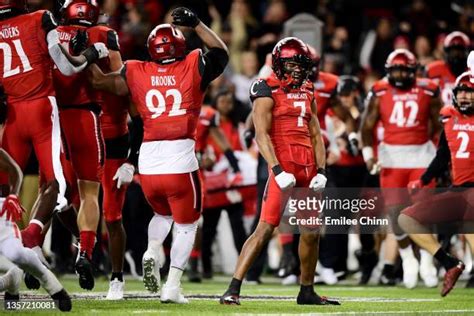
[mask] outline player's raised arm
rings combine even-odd
[[[380,115],[380,104],[379,99],[372,91],[368,97],[368,103],[363,113],[360,131],[363,149],[362,152],[364,159],[367,165],[368,170],[372,171],[375,165],[376,161],[374,157],[373,148],[374,141],[373,140],[373,132],[376,125],[379,119]]]
[[[126,80],[122,74],[126,71],[125,65],[120,72],[113,72],[105,74],[102,71],[97,65],[93,64],[89,68],[90,74],[89,79],[94,89],[106,91],[119,96],[125,96],[129,94],[129,91]]]
[[[224,70],[229,60],[228,49],[224,42],[219,38],[217,34],[200,21],[196,14],[187,8],[179,7],[174,10],[172,14],[173,18],[173,24],[179,26],[189,27],[193,28],[204,44],[208,48],[207,52],[203,54],[199,62],[199,69],[202,77],[201,84],[201,90],[205,90],[210,82],[219,76]]]

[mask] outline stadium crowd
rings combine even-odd
[[[177,7],[185,6],[193,11],[228,47],[229,62],[220,76],[210,76],[199,120],[206,130],[197,132],[196,151],[203,174],[205,188],[202,215],[186,271],[190,282],[201,282],[219,272],[230,274],[247,239],[258,227],[269,170],[264,158],[260,155],[251,122],[248,118],[253,106],[250,92],[256,79],[269,77],[272,71],[271,52],[281,39],[285,22],[302,12],[312,14],[324,23],[322,30],[322,50],[318,52],[309,47],[314,64],[313,70],[319,121],[326,147],[327,188],[358,188],[399,187],[394,175],[387,175],[373,159],[368,148],[376,145],[382,138],[383,128],[363,115],[371,106],[371,98],[383,98],[382,93],[386,90],[380,80],[386,76],[389,68],[397,66],[394,51],[402,55],[417,81],[428,77],[435,80],[419,85],[431,98],[425,101],[438,110],[435,115],[427,118],[426,125],[432,124],[434,138],[439,138],[439,110],[445,105],[451,105],[455,78],[464,72],[474,33],[474,1],[449,1],[433,4],[427,0],[397,1],[304,1],[260,0],[197,1],[99,0],[101,12],[97,23],[116,31],[116,46],[123,61],[151,59],[146,46],[148,35],[157,25],[177,21],[172,14]],[[411,244],[406,233],[394,227],[395,235],[374,227],[370,232],[345,234],[328,233],[320,239],[317,282],[333,285],[357,273],[361,285],[373,282],[388,285],[402,283],[410,289],[417,284],[418,272],[428,288],[438,285],[438,267],[450,271],[452,261],[439,252],[430,253]],[[123,271],[139,277],[146,262],[148,226],[154,215],[142,189],[143,180],[136,173],[124,196],[122,215],[107,219],[101,202],[107,200],[102,191],[99,196],[101,215],[96,242],[90,259],[97,275],[112,275],[111,281],[122,280]],[[263,249],[246,274],[247,284],[261,284],[264,273],[271,273],[281,278],[283,284],[296,284],[301,273],[298,253],[299,235],[276,230],[271,241]],[[79,238],[86,240],[83,230],[75,232],[68,227],[66,216],[53,216],[49,249],[45,252],[54,272],[60,274],[74,272],[77,250],[72,245]],[[439,236],[443,249],[454,254],[467,265],[464,276],[468,280],[467,286],[474,287],[471,251],[464,236],[456,235]],[[33,154],[27,165],[20,199],[28,212],[33,209],[38,190],[38,163]],[[64,21],[63,1],[29,0],[29,11],[50,10],[58,21]],[[171,233],[163,242],[161,275],[166,275],[170,271],[173,237]],[[187,28],[183,32],[186,39],[186,51],[209,45],[199,33]],[[449,83],[434,73],[434,64],[444,60],[453,78]],[[422,170],[402,187],[421,176],[436,152],[433,146],[426,165],[414,167]],[[138,129],[135,120],[129,117],[128,122],[131,136]],[[125,266],[118,265],[111,253],[125,258]],[[450,177],[443,174],[437,184],[445,186]],[[452,56],[451,50],[462,50],[461,56]],[[29,214],[24,214],[24,228],[29,224]],[[125,245],[123,250],[113,249],[118,242]],[[376,129],[375,136],[366,136],[365,129],[371,132]],[[154,284],[145,284],[148,290],[155,290]],[[83,280],[82,288],[90,288],[90,284]],[[442,263],[437,267],[432,255]]]

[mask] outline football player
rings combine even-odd
[[[97,94],[90,84],[87,78],[87,72],[67,77],[58,71],[54,71],[54,84],[57,94],[60,113],[60,121],[64,137],[66,156],[71,163],[77,183],[80,200],[80,205],[77,217],[77,223],[79,228],[80,244],[79,255],[75,266],[81,288],[91,290],[94,286],[94,279],[92,274],[91,257],[95,242],[97,229],[100,215],[98,201],[99,189],[103,174],[104,158],[104,143],[99,115],[101,110],[100,106],[106,103],[103,94]],[[67,0],[61,8],[62,18],[62,25],[58,26],[60,42],[71,47],[72,53],[79,53],[83,47],[77,43],[85,42],[79,37],[87,37],[89,44],[103,42],[109,50],[110,58],[102,61],[100,66],[106,71],[117,70],[122,66],[116,33],[107,27],[96,25],[99,15],[99,8],[95,0]],[[122,228],[119,237],[112,235],[117,247],[112,247],[112,260],[114,276],[120,282],[120,274],[122,269],[124,236]],[[109,191],[105,189],[106,195],[104,201],[106,207],[104,213],[107,222],[121,219],[115,214],[110,216]],[[123,291],[123,282],[116,285],[118,299]],[[113,173],[107,175],[112,183]],[[121,222],[114,227],[120,230]],[[117,104],[117,112],[122,111]],[[116,203],[121,203],[118,195]],[[128,150],[125,145],[124,152]]]
[[[60,45],[56,22],[51,12],[42,10],[31,13],[27,12],[26,1],[22,0],[0,1],[0,21],[2,33],[0,40],[2,55],[0,59],[0,68],[4,70],[1,81],[7,100],[7,115],[3,137],[2,146],[19,165],[23,171],[33,148],[38,159],[40,171],[44,177],[45,181],[41,188],[35,207],[36,211],[27,228],[22,231],[23,244],[30,248],[38,249],[43,239],[42,231],[44,226],[50,219],[57,202],[64,200],[65,183],[60,160],[60,143],[61,139],[58,112],[52,78],[53,64],[66,76],[73,75],[98,59],[107,56],[108,52],[103,43],[97,43],[78,56],[72,56]]]
[[[438,86],[429,79],[416,78],[417,60],[411,52],[405,49],[397,49],[388,56],[386,63],[387,76],[375,83],[368,97],[368,104],[362,119],[361,132],[363,146],[363,156],[369,170],[373,174],[380,165],[380,182],[381,188],[405,188],[410,181],[418,179],[435,155],[435,146],[430,139],[439,132],[438,114],[441,105]],[[403,263],[404,276],[403,281],[407,288],[416,287],[419,271],[427,286],[432,287],[437,285],[436,270],[432,264],[432,258],[427,252],[421,253],[421,262],[423,269],[419,270],[419,263],[415,257],[409,240],[394,221],[393,226],[399,245],[399,250]],[[386,210],[390,215],[397,214],[401,210],[408,199],[400,190],[386,190],[385,203]],[[373,131],[380,119],[384,129],[384,136],[383,141],[378,147],[378,154],[376,159],[372,150],[374,144]]]
[[[452,187],[457,188],[441,194],[435,195],[428,200],[423,200],[404,210],[399,217],[399,223],[406,232],[410,232],[410,238],[436,258],[446,270],[441,295],[446,296],[452,289],[465,267],[464,263],[452,256],[442,248],[430,231],[429,225],[446,223],[459,221],[465,224],[474,223],[474,191],[470,188],[474,187],[474,119],[474,79],[470,72],[465,72],[456,79],[452,101],[453,105],[444,106],[440,113],[443,126],[436,155],[424,173],[417,179],[409,183],[409,189],[419,189],[427,186],[434,179],[440,176],[450,166],[452,177]],[[474,235],[471,227],[469,233],[465,235],[474,254]],[[468,286],[474,286],[474,278],[471,277]]]
[[[5,198],[0,198],[1,209],[0,212],[0,254],[3,267],[6,259],[15,265],[10,265],[8,272],[4,276],[0,277],[0,291],[5,291],[4,298],[6,308],[10,302],[17,302],[19,299],[19,290],[22,273],[21,269],[30,273],[38,279],[44,288],[58,304],[58,308],[62,311],[70,311],[72,307],[71,300],[67,292],[51,271],[46,268],[32,249],[24,247],[22,243],[20,233],[16,221],[21,220],[23,209],[19,201],[18,196],[21,186],[23,175],[21,169],[5,150],[0,149],[0,171],[8,173],[10,189],[10,194]]]
[[[144,281],[146,288],[154,292],[159,288],[159,269],[162,263],[159,257],[159,251],[174,222],[175,236],[171,251],[171,265],[167,281],[161,290],[161,302],[189,303],[180,290],[181,278],[192,249],[202,206],[201,182],[198,163],[195,153],[195,144],[196,130],[205,90],[210,82],[221,74],[228,61],[228,50],[220,38],[212,31],[189,9],[181,7],[172,11],[173,25],[161,24],[153,29],[147,40],[148,51],[152,61],[146,62],[132,60],[126,62],[120,73],[103,74],[98,67],[91,67],[93,86],[122,96],[130,95],[143,121],[144,135],[139,157],[139,167],[140,181],[146,197],[155,212],[148,229],[148,248],[143,257]],[[202,53],[200,48],[185,54],[185,37],[175,25],[191,27],[209,49],[207,53]]]
[[[433,61],[426,66],[426,76],[434,81],[439,85],[443,104],[450,104],[452,100],[452,90],[454,86],[456,78],[466,70],[466,61],[470,46],[470,38],[465,34],[458,31],[454,31],[447,35],[443,42],[444,54],[444,60]]]
[[[308,79],[312,62],[308,46],[297,38],[289,37],[279,41],[274,48],[272,54],[272,62],[273,74],[267,79],[257,79],[250,88],[250,96],[253,102],[253,121],[255,125],[257,143],[260,151],[267,162],[270,172],[258,226],[245,243],[238,260],[234,274],[227,291],[220,297],[220,303],[228,305],[240,305],[240,290],[243,278],[263,247],[270,239],[274,230],[280,223],[283,201],[286,191],[295,186],[319,190],[324,189],[327,180],[324,172],[326,154],[317,118],[313,84]],[[318,253],[319,233],[305,231],[301,233],[299,252],[301,263],[301,287],[297,299],[298,304],[326,305],[338,303],[319,296],[314,292],[313,283]]]

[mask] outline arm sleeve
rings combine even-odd
[[[50,56],[62,74],[66,76],[70,76],[81,71],[86,67],[88,63],[86,62],[79,66],[75,67],[64,54],[59,45],[61,45],[59,41],[59,36],[57,31],[55,28],[50,30],[47,34],[48,51]]]
[[[441,176],[443,172],[447,170],[450,159],[450,153],[444,129],[440,136],[438,147],[435,158],[432,161],[424,173],[421,177],[421,180],[425,185],[435,178]]]
[[[139,165],[138,164],[138,159],[140,147],[143,139],[144,130],[143,126],[143,122],[140,117],[139,115],[132,117],[132,128],[130,134],[130,153],[128,158],[128,162],[129,162],[135,166]]]
[[[272,97],[272,92],[266,81],[262,79],[256,79],[252,84],[250,88],[250,98],[252,102],[256,99],[260,97]]]
[[[43,31],[44,29],[45,34],[47,34],[52,30],[56,29],[58,25],[54,17],[50,11],[45,11],[42,16],[41,24],[42,26]]]
[[[207,52],[199,57],[199,66],[198,64],[200,74],[202,78],[200,87],[203,92],[210,83],[213,80],[222,74],[229,60],[229,56],[225,50],[220,48],[212,48]]]

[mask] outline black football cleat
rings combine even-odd
[[[51,295],[51,297],[57,304],[58,310],[66,312],[71,311],[72,307],[72,303],[71,299],[69,295],[64,288],[62,290],[58,292],[55,294]]]
[[[81,252],[79,257],[75,264],[75,268],[76,272],[79,276],[79,282],[80,286],[82,289],[91,290],[94,288],[95,283],[93,273],[92,262],[91,264],[90,260],[85,252]]]
[[[39,280],[29,273],[25,272],[24,277],[24,282],[27,288],[31,290],[38,290],[40,287],[41,286]]]
[[[222,295],[220,299],[220,304],[225,305],[240,305],[240,298],[239,294],[231,294],[227,292]]]
[[[297,297],[297,304],[300,305],[341,305],[340,302],[339,302],[335,300],[331,300],[326,297],[322,296],[320,296],[313,291],[312,292],[306,291],[300,291]]]
[[[364,252],[360,251],[356,252],[356,256],[359,262],[361,269],[362,274],[359,283],[359,285],[367,285],[371,277],[372,273],[378,262],[378,256],[376,252],[372,250],[372,251],[368,252]]]

